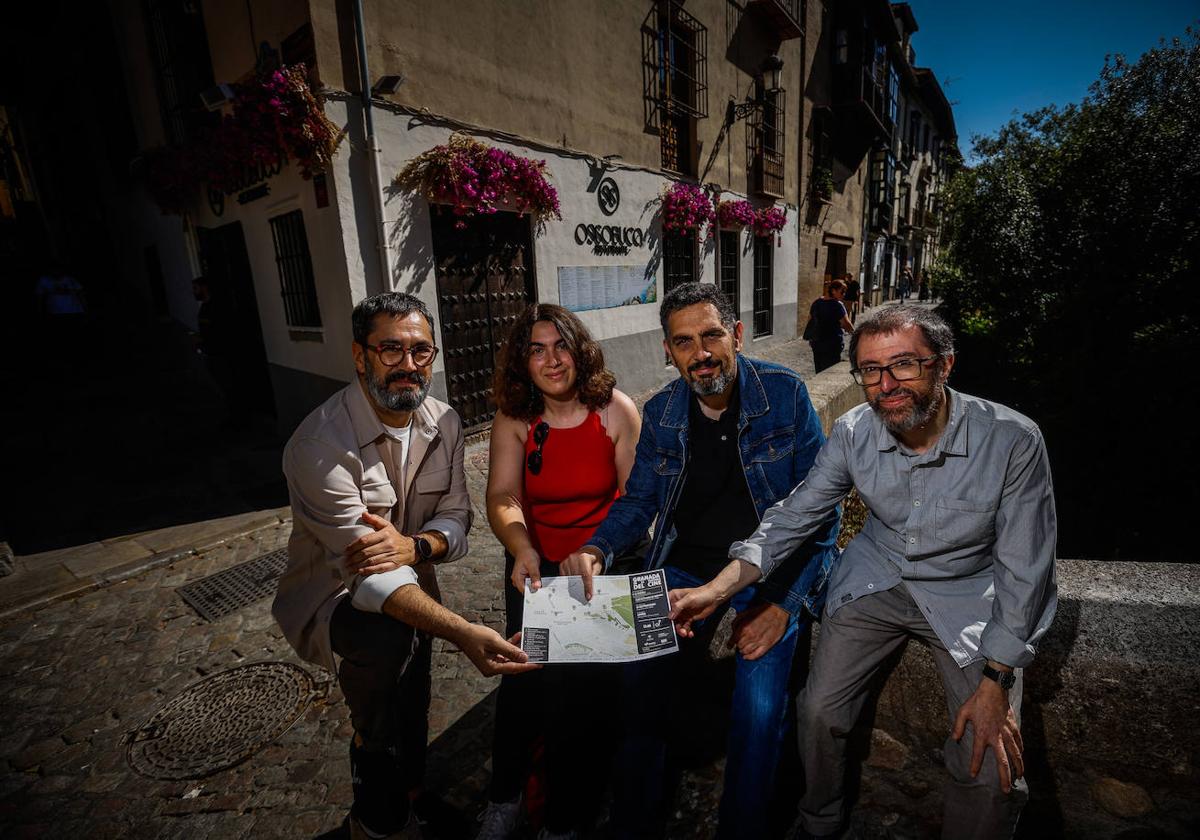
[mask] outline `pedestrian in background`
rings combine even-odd
[[[840,279],[835,279],[829,283],[829,295],[816,300],[810,305],[809,325],[804,331],[813,353],[815,373],[839,363],[844,345],[843,333],[853,332],[854,327],[850,321],[843,301],[846,293],[846,283]]]
[[[906,265],[903,269],[900,280],[898,290],[899,299],[903,301],[907,299],[911,292],[913,277],[912,271],[910,267]]]
[[[859,281],[850,273],[844,274],[844,281],[846,284],[846,292],[844,301],[849,311],[849,316],[851,323],[855,322],[859,309],[861,294]]]

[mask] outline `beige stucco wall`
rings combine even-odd
[[[643,100],[642,25],[655,6],[650,0],[540,0],[516,3],[465,0],[449,3],[398,0],[364,5],[371,81],[388,74],[402,74],[406,80],[392,101],[558,147],[582,151],[599,157],[616,154],[627,164],[660,169],[659,136],[647,132]],[[720,133],[729,99],[741,101],[752,88],[752,77],[739,68],[756,69],[780,42],[751,15],[745,20],[736,5],[720,0],[691,0],[685,10],[707,27],[708,117],[698,121],[699,171],[703,171]],[[325,85],[344,90],[358,91],[352,20],[338,17],[336,0],[314,0],[311,6],[321,79]],[[784,65],[781,84],[787,91],[786,202],[796,203],[799,144],[795,127],[799,105],[801,50],[799,38],[778,46]],[[738,191],[746,191],[746,132],[740,121],[726,135],[706,179]]]

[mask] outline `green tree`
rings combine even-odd
[[[1135,63],[1111,56],[1082,104],[1036,111],[1009,123],[995,137],[975,139],[977,164],[960,172],[946,189],[948,257],[931,275],[962,344],[954,378],[963,389],[1006,402],[1036,419],[1045,432],[1055,473],[1063,556],[1192,559],[1194,552],[1184,515],[1197,507],[1197,445],[1189,427],[1196,400],[1190,365],[1200,360],[1200,309],[1198,302],[1200,255],[1200,33],[1190,27],[1185,35],[1146,53]]]

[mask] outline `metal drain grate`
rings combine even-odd
[[[314,680],[307,671],[288,662],[263,662],[241,666],[201,679],[170,700],[141,727],[125,734],[126,758],[130,767],[139,774],[152,779],[177,780],[202,778],[240,763],[287,731],[303,714],[316,695]]]
[[[279,579],[286,569],[288,561],[286,548],[274,551],[184,585],[177,590],[183,599],[206,620],[213,621],[274,594]]]

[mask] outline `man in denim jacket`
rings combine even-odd
[[[825,438],[803,382],[792,370],[741,356],[743,326],[716,285],[688,283],[671,290],[660,307],[665,347],[682,376],[646,403],[636,459],[623,496],[615,502],[588,545],[565,560],[563,573],[583,575],[586,595],[591,597],[593,575],[608,569],[658,519],[646,566],[665,569],[670,588],[694,586],[707,581],[726,564],[729,545],[755,531],[764,512],[802,482]],[[808,623],[820,608],[826,579],[836,556],[836,513],[769,581],[745,591],[732,605],[737,614],[732,637],[738,651],[724,787],[720,808],[719,837],[765,837],[776,769],[790,720],[793,661],[806,661]],[[684,645],[680,655],[633,663],[622,670],[625,731],[619,756],[612,822],[618,836],[654,836],[663,834],[669,794],[666,735],[674,706],[685,697],[679,670],[705,653],[721,613],[710,616],[698,640]]]

